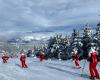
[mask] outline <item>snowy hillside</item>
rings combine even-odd
[[[8,63],[7,64],[3,64],[1,61],[3,60],[0,60],[0,79],[5,80],[90,80],[88,79],[89,75],[88,66],[88,62],[86,62],[86,64],[84,72],[84,77],[81,77],[82,69],[83,68],[79,69],[75,69],[74,66],[74,62],[70,61],[62,61],[54,60],[56,61],[52,60],[48,60],[43,62],[39,62],[39,59],[28,58],[27,61],[28,67],[30,67],[26,69],[22,69],[20,66],[20,62],[18,58],[17,60],[16,58],[14,59],[9,59]],[[82,65],[83,67],[84,61],[79,62],[81,63],[81,67]],[[100,68],[99,69],[100,71]]]
[[[9,39],[7,41],[11,43],[16,43],[17,42],[24,43],[28,43],[32,42],[41,41],[42,40],[43,41],[47,41],[50,37],[51,36],[52,36],[56,33],[46,32],[41,32],[43,33],[39,32],[41,33],[35,32],[37,33],[29,32],[25,32],[21,33],[22,32],[18,33],[12,33],[16,35],[14,35],[9,37]]]

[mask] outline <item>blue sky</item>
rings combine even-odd
[[[87,23],[90,23],[92,25],[96,24],[100,21],[100,17],[98,16],[100,13],[100,0],[0,0],[0,32],[3,33],[9,32],[30,31],[43,31],[47,30],[56,31],[64,31],[62,30],[68,31],[72,30],[73,27],[78,28],[81,26],[82,26]]]

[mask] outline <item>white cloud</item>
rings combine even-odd
[[[10,30],[17,31],[15,30],[19,31],[36,30],[50,29],[50,26],[54,26],[57,28],[54,28],[55,30],[61,26],[70,26],[76,24],[80,24],[90,22],[88,23],[93,23],[98,22],[100,17],[98,16],[100,13],[100,0],[15,0],[0,0],[0,26],[2,30],[0,31],[8,31]],[[51,28],[53,29],[53,27]]]

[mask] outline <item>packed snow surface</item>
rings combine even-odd
[[[84,71],[83,69],[83,73],[82,70],[84,65],[85,60],[80,61],[81,66],[82,68],[80,69],[76,69],[74,66],[74,62],[73,62],[70,60],[66,61],[52,60],[46,60],[42,62],[38,61],[40,60],[36,58],[37,59],[33,58],[27,58],[27,62],[28,68],[26,69],[21,68],[20,66],[20,62],[19,58],[11,58],[13,59],[9,59],[7,64],[3,64],[1,58],[0,61],[0,80],[89,80],[89,71],[88,66],[89,68],[89,64],[86,60]],[[99,65],[96,67],[99,68],[99,72],[100,70]],[[82,76],[80,75],[83,74]]]

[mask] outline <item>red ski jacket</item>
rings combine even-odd
[[[79,60],[79,56],[77,52],[74,56],[74,58],[75,60]]]
[[[25,61],[26,60],[26,56],[24,55],[23,54],[20,58],[20,61]]]
[[[3,56],[2,57],[3,60],[8,60],[9,57],[5,55]]]
[[[41,60],[42,59],[44,59],[44,54],[42,52],[40,55]]]
[[[96,51],[91,53],[90,54],[90,62],[93,63],[97,63],[98,61],[98,55]]]

